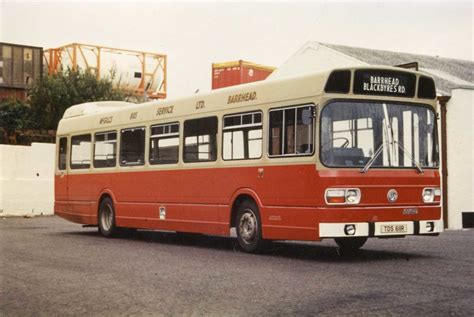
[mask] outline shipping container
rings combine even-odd
[[[220,63],[212,63],[212,89],[216,89],[258,81],[266,79],[276,68],[268,66],[253,63],[241,60],[235,61]]]
[[[41,47],[37,47],[0,42],[0,101],[9,98],[25,100],[26,98],[26,89],[32,86],[35,81],[42,76],[42,60],[43,50]]]

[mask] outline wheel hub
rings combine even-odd
[[[250,243],[255,239],[257,232],[257,222],[256,218],[254,214],[251,210],[246,210],[246,211],[242,216],[239,223],[239,232],[241,237],[244,242],[249,244]]]
[[[107,204],[103,209],[101,215],[101,219],[102,227],[107,231],[111,229],[112,225],[113,217],[113,213],[110,205]]]

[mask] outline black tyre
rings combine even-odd
[[[243,250],[249,253],[261,253],[268,244],[268,241],[263,239],[262,237],[261,220],[258,208],[254,202],[249,200],[245,200],[239,205],[235,224],[236,224],[237,239]]]
[[[108,196],[101,201],[99,208],[98,223],[99,232],[105,237],[111,237],[115,236],[118,232],[118,228],[116,227],[115,220],[115,211],[114,207],[113,202]]]
[[[367,237],[349,237],[347,238],[335,238],[335,241],[339,247],[342,251],[350,252],[354,252],[358,250],[365,244],[368,239]]]

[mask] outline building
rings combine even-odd
[[[0,101],[11,99],[17,99],[25,102],[27,95],[26,90],[32,86],[37,79],[41,77],[43,68],[42,61],[43,49],[40,47],[22,45],[6,43],[0,43]]]
[[[422,72],[433,76],[436,84],[439,107],[442,162],[443,205],[445,226],[449,228],[458,229],[464,227],[473,227],[474,211],[474,171],[473,167],[474,157],[474,62],[470,61],[369,49],[313,42],[308,42],[267,78],[270,80],[338,67],[361,65],[387,65],[414,68]]]

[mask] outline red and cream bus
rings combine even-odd
[[[298,240],[317,241],[332,237],[342,249],[358,249],[371,237],[387,238],[411,235],[436,235],[443,231],[437,134],[436,95],[433,79],[418,72],[389,67],[357,67],[339,69],[293,78],[247,84],[180,99],[134,104],[123,102],[101,102],[81,104],[68,108],[58,126],[55,186],[55,214],[79,224],[97,225],[101,234],[107,237],[115,235],[124,228],[151,229],[227,236],[235,227],[239,244],[246,252],[260,252],[270,240]]]

